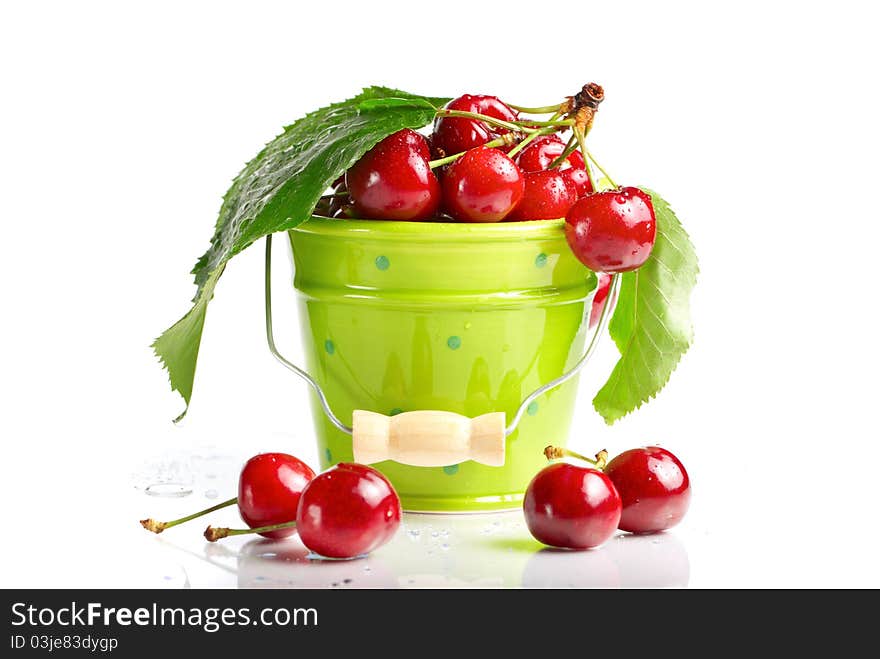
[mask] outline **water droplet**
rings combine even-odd
[[[158,483],[149,485],[145,490],[146,494],[157,497],[166,498],[180,498],[188,496],[192,493],[192,487],[179,483],[168,482],[170,483]]]
[[[439,532],[436,531],[432,531],[431,533],[431,537],[434,538],[438,537],[439,536]]]
[[[464,323],[464,329],[467,330],[471,328],[472,326],[472,322],[468,321]]]
[[[420,535],[420,531],[417,529],[411,529],[408,531],[408,535],[413,539],[418,539]]]
[[[218,491],[215,489],[210,489],[205,491],[204,496],[209,499],[216,499],[219,495]]]
[[[449,546],[447,543],[443,543],[442,545],[441,543],[441,549],[445,551],[447,551],[449,550]]]

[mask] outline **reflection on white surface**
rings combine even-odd
[[[247,588],[421,588],[425,587],[482,588],[512,587],[551,588],[686,587],[689,580],[689,559],[683,543],[672,533],[644,536],[618,535],[596,550],[577,552],[546,548],[531,538],[520,512],[471,515],[405,515],[400,531],[390,543],[368,556],[345,561],[315,558],[295,537],[277,541],[243,535],[212,544],[192,540],[188,547],[177,542],[183,533],[161,535],[157,547],[167,561],[175,553],[193,587],[229,585]]]

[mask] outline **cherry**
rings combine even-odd
[[[514,221],[555,219],[564,217],[577,198],[576,187],[559,171],[554,169],[524,173],[524,193],[521,200],[505,219]]]
[[[398,496],[387,478],[371,466],[352,463],[340,463],[315,478],[304,490],[297,515],[297,526],[301,540],[309,549],[322,556],[334,558],[348,558],[371,552],[391,539],[399,526],[401,517],[401,505]]]
[[[528,528],[537,540],[547,545],[573,549],[588,549],[600,545],[611,537],[618,525],[621,515],[621,498],[611,480],[599,469],[562,462],[557,462],[549,465],[540,471],[529,484],[524,498],[523,507]]]
[[[485,122],[469,118],[441,116],[435,120],[432,144],[442,154],[448,156],[480,146],[499,136],[508,132],[506,129],[490,126]],[[516,121],[518,114],[495,96],[466,94],[453,100],[447,105],[447,109],[476,113],[507,121]]]
[[[650,254],[656,237],[656,222],[650,196],[634,186],[590,194],[576,202],[567,213],[565,232],[569,245],[577,258],[592,271],[613,273],[633,270],[641,266]]]
[[[424,220],[434,215],[440,203],[440,185],[429,164],[430,153],[426,138],[410,129],[403,129],[386,137],[364,155],[345,174],[345,184],[350,192],[356,211],[361,217],[386,220]]]
[[[574,151],[569,155],[568,160],[572,167],[562,168],[562,173],[574,184],[577,191],[577,197],[579,198],[591,193],[594,191],[591,181],[586,171],[583,157],[578,151]]]
[[[549,166],[565,150],[565,144],[557,134],[541,136],[535,139],[522,150],[517,157],[516,162],[524,172],[533,172],[546,170]],[[567,161],[571,164],[571,155]]]
[[[456,220],[475,222],[496,222],[502,220],[510,213],[523,197],[525,184],[522,172],[510,158],[498,149],[482,147],[478,147],[468,151],[462,156],[449,165],[443,177],[442,186],[445,210]]]
[[[268,538],[284,538],[295,530],[285,528],[275,529],[262,527],[281,525],[295,518],[302,491],[315,474],[309,466],[294,456],[282,453],[266,453],[254,456],[243,466],[239,479],[239,496],[187,516],[167,522],[160,522],[150,518],[139,521],[144,528],[155,533],[160,533],[166,529],[230,506],[238,504],[240,516],[251,528]]]
[[[516,162],[524,172],[534,172],[546,170],[554,160],[564,152],[566,144],[555,134],[540,137],[536,139],[525,148],[518,156]],[[573,151],[567,158],[565,162],[557,168],[575,186],[577,198],[594,191],[586,171],[583,156],[579,151]]]
[[[314,471],[306,464],[294,456],[282,453],[266,453],[253,456],[244,466],[239,476],[238,505],[241,518],[249,527],[254,528],[277,524],[295,519],[301,495],[307,485],[315,476]],[[285,529],[259,533],[264,537],[277,539],[291,535],[296,529]]]
[[[605,473],[614,484],[621,497],[623,508],[619,526],[621,530],[637,533],[651,533],[665,530],[678,524],[687,512],[691,495],[691,491],[688,474],[679,459],[669,451],[658,447],[648,447],[628,450],[615,457],[605,468]]]
[[[611,275],[601,272],[597,274],[598,281],[597,288],[593,298],[589,323],[589,328],[593,328],[598,322],[606,299],[610,289],[611,279]],[[611,299],[608,303],[609,306],[608,313],[609,315],[616,300]]]
[[[340,463],[312,479],[303,490],[294,519],[262,527],[247,529],[236,529],[209,527],[205,530],[205,538],[212,542],[228,536],[255,533],[264,534],[278,530],[298,531],[303,544],[313,552],[329,558],[350,558],[371,552],[389,541],[399,527],[401,516],[401,502],[391,483],[376,469],[362,464]]]

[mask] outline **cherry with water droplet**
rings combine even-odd
[[[450,116],[439,116],[435,121],[431,142],[435,149],[447,156],[466,151],[482,145],[508,132],[505,128],[490,125],[483,121],[471,118]],[[517,121],[518,114],[495,96],[465,94],[447,104],[446,109],[480,114],[505,121]]]
[[[541,220],[564,218],[569,209],[576,201],[577,195],[574,185],[559,170],[524,172],[524,191],[522,199],[508,216],[504,219],[508,221]]]
[[[478,147],[468,151],[448,166],[443,177],[442,186],[444,210],[457,220],[469,222],[497,222],[503,220],[513,210],[523,197],[525,186],[523,174],[517,166],[506,154],[495,148]]]
[[[425,220],[435,215],[440,202],[440,184],[430,166],[430,153],[427,141],[423,136],[410,129],[403,129],[386,137],[364,155],[345,173],[345,184],[351,196],[355,211],[359,217],[370,219],[408,221]]]
[[[650,196],[638,188],[625,187],[618,189],[589,194],[576,202],[567,212],[565,232],[568,243],[577,258],[588,268],[597,272],[615,273],[633,270],[641,266],[651,253],[656,238],[656,221]]]

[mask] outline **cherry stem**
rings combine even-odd
[[[556,132],[555,126],[553,129],[545,128],[542,130],[530,134],[523,140],[509,151],[507,155],[511,158],[526,147],[530,143],[537,138],[544,135],[548,135]],[[553,121],[559,117],[559,112],[553,115],[548,126],[554,126]]]
[[[572,134],[562,153],[558,156],[549,164],[548,169],[553,169],[559,166],[566,161],[568,157],[577,147],[576,135]]]
[[[526,120],[528,121],[522,122],[528,126],[549,127],[571,127],[575,125],[575,119],[552,119],[545,121]]]
[[[577,122],[573,119],[557,119],[549,121],[522,120],[513,122],[502,120],[483,114],[460,110],[439,109],[436,116],[441,117],[454,117],[467,118],[477,120],[512,131],[517,132],[533,133],[541,130],[545,127],[553,126],[556,127],[572,127]]]
[[[237,503],[237,498],[233,498],[216,505],[185,517],[166,522],[158,522],[151,518],[140,520],[140,524],[147,530],[158,534],[166,529],[189,521]]]
[[[584,461],[594,465],[597,469],[602,470],[607,465],[608,453],[606,449],[601,449],[596,455],[594,460],[564,447],[556,447],[551,445],[544,448],[544,455],[548,460],[559,459],[563,457],[569,457]]]
[[[618,186],[604,168],[600,165],[589,151],[585,151],[585,155],[601,172],[604,176],[611,184],[615,188],[619,187]],[[586,165],[586,159],[585,162]]]
[[[511,144],[516,138],[514,133],[509,133],[506,135],[501,136],[486,143],[481,146],[488,148],[492,148],[504,146]],[[446,157],[430,161],[429,162],[429,166],[431,169],[451,163],[458,159],[467,153],[467,151],[463,151]]]
[[[560,108],[560,104],[538,107],[529,107],[510,104],[506,104],[511,108],[520,112],[531,114],[545,114],[554,112],[559,113]]]
[[[490,116],[477,113],[459,110],[441,109],[437,111],[437,117],[458,117],[479,120],[491,125],[499,126],[508,130],[515,131],[532,132],[538,129],[529,129],[516,123],[498,119]]]
[[[585,169],[591,189],[596,190],[591,171],[590,164],[590,159],[585,144],[585,131],[579,127],[576,126],[573,131],[578,143],[579,148],[583,155]]]
[[[236,529],[221,527],[216,527],[208,526],[204,532],[204,536],[209,542],[213,542],[229,536],[259,533],[264,533],[282,529],[291,528],[296,526],[296,520],[288,522],[265,526],[245,529]]]

